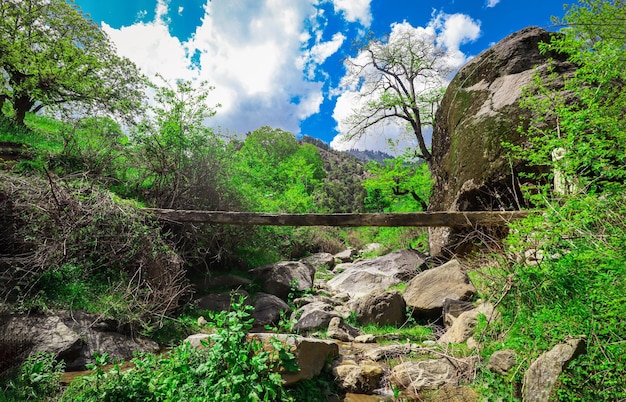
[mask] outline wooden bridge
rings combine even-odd
[[[238,212],[186,210],[160,209],[148,208],[144,210],[154,213],[161,219],[177,222],[186,222],[216,224],[250,225],[291,226],[329,226],[352,227],[363,226],[396,227],[406,226],[419,227],[464,227],[487,226],[502,226],[514,220],[522,219],[531,214],[532,211],[471,211],[449,212],[382,213],[358,213],[314,214],[289,214]]]

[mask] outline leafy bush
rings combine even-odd
[[[149,354],[133,359],[134,368],[123,372],[119,364],[109,371],[103,371],[102,366],[108,362],[106,356],[99,358],[92,374],[75,381],[64,394],[60,401],[165,401],[178,400],[201,401],[296,401],[283,386],[280,370],[285,369],[293,371],[297,369],[293,354],[277,339],[271,340],[271,348],[265,348],[261,341],[247,339],[247,333],[252,327],[251,308],[241,299],[233,302],[231,310],[214,314],[211,320],[216,330],[209,338],[205,348],[192,348],[188,343],[171,350],[168,355],[160,356]]]
[[[50,400],[61,391],[60,381],[60,377],[64,370],[64,363],[56,361],[54,354],[40,353],[29,356],[22,366],[14,379],[8,380],[4,386],[0,386],[0,401],[41,401]]]

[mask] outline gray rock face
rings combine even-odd
[[[337,275],[327,283],[328,287],[337,293],[346,292],[354,299],[362,297],[373,291],[385,291],[390,287],[396,285],[401,282],[409,280],[419,272],[419,267],[424,263],[424,259],[421,254],[413,250],[403,250],[380,257],[349,264],[341,264],[336,267],[336,270],[343,267],[343,271]]]
[[[487,368],[491,371],[502,375],[506,375],[512,367],[514,367],[517,362],[517,355],[515,351],[511,349],[507,349],[494,352],[491,356],[488,363]]]
[[[98,317],[77,311],[72,313],[62,312],[56,315],[28,316],[13,316],[0,329],[0,339],[22,339],[31,346],[28,353],[43,352],[52,353],[66,362],[66,370],[84,370],[86,364],[94,362],[93,356],[94,352],[106,353],[113,359],[130,359],[137,351],[150,352],[158,350],[158,343],[137,336],[132,337],[116,332],[114,323],[98,322]]]
[[[441,315],[445,299],[467,300],[475,294],[476,290],[463,270],[457,260],[452,260],[447,263],[438,267],[430,269],[419,274],[409,282],[404,292],[404,298],[408,306],[413,308],[415,313],[428,316]]]
[[[521,170],[522,166],[510,166],[501,143],[505,141],[518,144],[521,140],[517,130],[522,116],[528,116],[529,112],[518,107],[523,87],[530,83],[536,71],[545,74],[549,58],[554,58],[556,71],[562,76],[573,73],[575,67],[566,61],[565,56],[556,54],[540,54],[537,43],[549,41],[552,34],[538,27],[530,27],[510,35],[472,59],[460,69],[448,87],[436,114],[432,145],[432,168],[435,179],[434,192],[430,200],[429,211],[509,210],[518,208],[518,201],[523,202],[523,197],[512,176]],[[468,230],[441,228],[430,230],[429,240],[432,256],[443,252],[460,254],[466,251],[477,238],[468,236]],[[503,235],[494,231],[493,235]]]
[[[325,266],[329,269],[332,269],[335,265],[335,258],[332,254],[328,253],[317,253],[310,256],[304,258],[300,260],[302,262],[313,267],[316,271],[319,267]]]
[[[379,387],[382,378],[384,373],[383,369],[379,366],[375,364],[364,362],[357,364],[351,362],[347,364],[340,364],[333,369],[333,373],[337,379],[339,387],[344,391],[353,392],[361,394],[366,394],[370,393]]]
[[[453,321],[451,325],[442,337],[438,339],[437,343],[441,344],[456,343],[461,343],[467,341],[473,334],[478,322],[478,318],[481,314],[485,316],[488,322],[492,322],[496,318],[497,314],[492,303],[486,302],[481,304],[476,308],[462,313],[456,318]]]
[[[222,311],[229,310],[233,300],[237,301],[243,296],[245,304],[250,304],[250,298],[248,292],[241,290],[235,290],[237,291],[214,293],[205,295],[197,299],[194,303],[196,308],[206,310],[218,312]]]
[[[286,299],[293,288],[298,291],[305,291],[313,287],[313,280],[315,273],[315,269],[311,266],[298,261],[284,261],[256,268],[250,271],[255,278],[260,282],[265,292],[272,294],[284,300]]]
[[[416,362],[406,362],[395,366],[392,371],[392,381],[413,392],[435,389],[446,384],[457,384],[456,369],[451,363],[444,359],[432,359]]]
[[[335,311],[332,305],[322,302],[314,302],[305,305],[299,309],[292,313],[291,320],[296,319],[297,321],[293,329],[299,333],[311,331],[328,326],[332,318],[337,317],[341,317],[339,313]]]
[[[355,307],[357,319],[361,325],[369,324],[388,325],[400,325],[405,321],[406,305],[401,293],[397,291],[375,291],[357,300]]]
[[[584,340],[580,339],[570,339],[566,343],[558,344],[549,351],[542,354],[530,365],[524,376],[522,391],[523,402],[549,402],[553,387],[562,371],[572,359],[583,353],[586,345]]]
[[[254,298],[254,309],[251,316],[254,318],[254,324],[258,326],[273,325],[278,323],[282,314],[289,314],[291,309],[288,304],[276,296],[264,293],[258,293]]]
[[[353,341],[356,337],[364,335],[363,331],[359,329],[352,327],[344,322],[340,317],[334,317],[330,320],[327,332],[327,336],[333,339],[336,339],[345,342],[349,342]]]

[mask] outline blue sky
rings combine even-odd
[[[346,73],[343,62],[347,57],[358,57],[357,41],[369,33],[382,39],[396,29],[412,29],[431,32],[439,43],[444,43],[456,68],[511,33],[531,25],[550,28],[550,16],[563,16],[563,0],[555,0],[256,0],[75,0],[76,4],[109,34],[121,55],[131,58],[149,77],[158,72],[167,79],[208,80],[215,88],[210,102],[222,105],[207,124],[235,134],[243,134],[265,125],[321,139],[339,149],[353,148],[386,149],[387,138],[396,139],[406,146],[411,145],[411,135],[407,136],[403,127],[390,125],[374,129],[358,141],[347,143],[338,137],[348,128],[342,123],[350,113],[355,89],[343,85],[342,79]]]

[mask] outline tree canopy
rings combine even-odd
[[[45,107],[57,106],[74,112],[79,108],[91,111],[98,110],[129,117],[131,111],[140,107],[143,96],[144,83],[142,76],[135,65],[128,59],[118,56],[112,43],[106,35],[93,21],[89,20],[71,0],[0,0],[0,105],[9,102],[15,113],[15,119],[19,124],[23,124],[25,113],[38,111]]]
[[[348,72],[344,84],[358,89],[362,100],[346,121],[351,128],[348,134],[351,138],[363,135],[365,131],[379,124],[393,120],[405,123],[416,137],[421,157],[427,161],[431,160],[431,154],[428,148],[422,129],[424,125],[432,124],[435,110],[443,94],[444,82],[450,71],[447,61],[445,50],[437,45],[433,36],[425,32],[405,27],[396,27],[387,41],[373,40],[364,46],[357,57],[348,59],[346,65]]]

